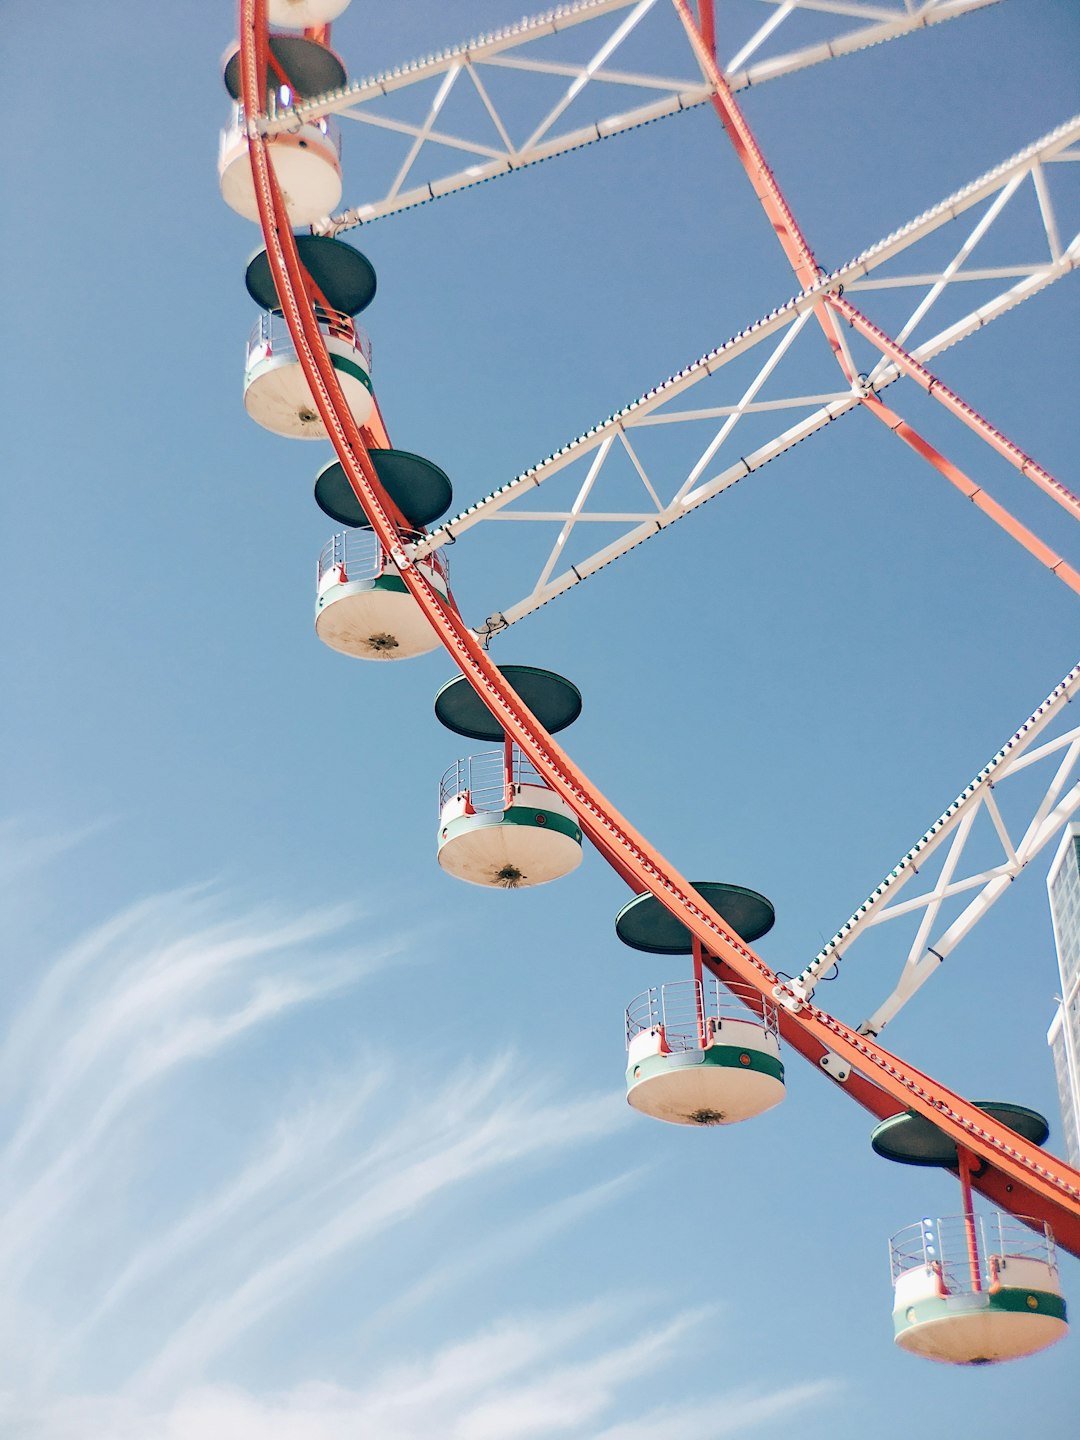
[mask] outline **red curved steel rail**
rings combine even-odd
[[[781,1031],[787,1043],[816,1063],[831,1052],[852,1069],[841,1087],[881,1119],[907,1108],[928,1118],[985,1168],[975,1183],[980,1190],[1010,1212],[1049,1222],[1062,1246],[1080,1255],[1080,1173],[1021,1139],[956,1094],[812,1004],[800,1002],[754,952],[735,936],[681,875],[646,842],[574,765],[510,686],[455,609],[434,590],[412,558],[390,515],[392,508],[343,395],[318,327],[288,216],[257,121],[265,109],[266,0],[239,0],[243,105],[248,119],[250,157],[264,240],[281,307],[317,407],[349,482],[382,544],[392,556],[406,586],[470,685],[509,737],[533,763],[554,792],[571,804],[591,842],[635,892],[649,891],[688,928],[707,953],[706,964],[721,979],[740,979],[768,997],[781,996]]]

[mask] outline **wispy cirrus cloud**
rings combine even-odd
[[[784,1420],[835,1401],[840,1388],[831,1380],[785,1385],[756,1393],[742,1385],[687,1402],[642,1406],[642,1389],[653,1390],[658,1375],[676,1352],[712,1316],[693,1311],[677,1315],[666,1325],[629,1341],[611,1341],[612,1309],[598,1305],[577,1310],[520,1317],[396,1367],[369,1386],[357,1388],[319,1381],[260,1395],[236,1386],[198,1386],[156,1406],[128,1395],[60,1402],[46,1413],[29,1416],[0,1402],[0,1416],[13,1440],[81,1440],[90,1433],[98,1440],[356,1440],[357,1435],[385,1440],[507,1440],[545,1440],[571,1435],[576,1440],[648,1440],[658,1435],[694,1434],[710,1440],[747,1435],[772,1420]],[[632,1418],[613,1418],[615,1409],[630,1410]],[[585,1361],[567,1355],[588,1351]]]
[[[117,1184],[140,1183],[151,1166],[170,1163],[165,1136],[191,1109],[200,1075],[299,1012],[352,990],[401,951],[404,939],[352,941],[345,936],[351,913],[340,908],[287,916],[267,905],[229,916],[208,887],[190,887],[139,901],[91,929],[52,957],[33,957],[38,983],[8,1007],[0,1054],[0,1333],[10,1371],[24,1383],[53,1369],[55,1360],[139,1288],[140,1275],[190,1269],[191,1256],[219,1242],[230,1219],[291,1191],[313,1156],[351,1121],[364,1085],[341,1096],[330,1079],[320,1095],[301,1096],[294,1115],[255,1139],[235,1174],[227,1175],[214,1199],[205,1198],[211,1172],[176,1178],[181,1202],[186,1182],[194,1190],[186,1213],[162,1233],[149,1232],[135,1244],[122,1234],[123,1262],[102,1254],[97,1295],[78,1312],[72,1301],[74,1275],[84,1293],[95,1290],[95,1243],[114,1219]]]
[[[346,909],[289,914],[265,905],[234,912],[206,886],[139,900],[38,963],[36,983],[9,1015],[0,1050],[0,1433],[12,1440],[348,1440],[431,1440],[433,1414],[447,1440],[643,1438],[640,1378],[658,1376],[686,1349],[713,1344],[717,1316],[655,1304],[649,1313],[662,1317],[627,1338],[617,1297],[538,1312],[525,1304],[447,1342],[445,1330],[415,1346],[407,1318],[447,1307],[625,1198],[640,1171],[581,1184],[576,1169],[558,1171],[575,1153],[594,1152],[629,1119],[620,1095],[561,1095],[557,1080],[535,1081],[512,1055],[469,1057],[456,1036],[420,1071],[365,1023],[364,987],[410,950],[410,936],[362,937]],[[364,1277],[390,1249],[404,1257],[404,1284],[386,1295],[360,1280],[349,1354],[339,1376],[319,1361],[317,1383],[299,1362],[281,1379],[259,1358],[276,1344],[291,1355],[290,1324],[343,1273]],[[826,1401],[832,1388],[824,1382],[753,1394],[724,1392],[665,1410],[660,1433],[684,1422],[704,1437],[733,1434]],[[410,1266],[411,1247],[467,1196],[461,1243]],[[325,1034],[344,1011],[360,1019],[361,1045],[327,1046]],[[522,1178],[539,1170],[564,1176],[540,1201]],[[518,1187],[509,1207],[491,1198]],[[364,1363],[373,1341],[380,1359]]]
[[[34,874],[55,860],[73,850],[107,828],[110,822],[102,819],[63,831],[44,827],[27,817],[0,818],[0,887],[11,887],[20,883],[25,876]]]
[[[269,1252],[269,1257],[198,1309],[136,1380],[140,1386],[151,1389],[190,1378],[255,1323],[284,1304],[341,1254],[372,1243],[386,1230],[406,1223],[441,1193],[498,1170],[509,1171],[524,1160],[548,1150],[567,1148],[610,1131],[613,1109],[608,1096],[554,1105],[532,1095],[503,1101],[507,1064],[499,1062],[438,1091],[395,1121],[393,1144],[362,1155],[324,1187],[330,1192],[320,1220],[311,1218],[320,1212],[309,1204],[307,1225],[292,1245]]]
[[[20,1077],[7,1093],[17,1100],[2,1108],[11,1128],[0,1155],[0,1266],[10,1279],[27,1274],[48,1231],[78,1202],[110,1159],[109,1141],[135,1105],[185,1067],[208,1059],[292,1010],[347,989],[387,957],[375,949],[325,956],[322,948],[346,918],[341,913],[312,915],[279,923],[261,915],[199,926],[207,902],[191,891],[141,903],[80,940],[50,965],[28,1007],[14,1017],[0,1049],[0,1073]],[[318,945],[317,959],[303,954]]]
[[[250,1160],[208,1196],[191,1203],[174,1225],[133,1246],[128,1258],[88,1313],[69,1332],[53,1357],[54,1371],[62,1371],[66,1357],[89,1339],[114,1311],[138,1301],[138,1297],[183,1270],[185,1286],[198,1295],[204,1295],[221,1276],[221,1250],[226,1245],[231,1253],[251,1244],[258,1233],[264,1243],[275,1216],[296,1197],[297,1177],[315,1173],[343,1137],[357,1125],[360,1113],[377,1087],[373,1077],[351,1076],[302,1106],[295,1114],[283,1117]]]
[[[380,1323],[405,1316],[445,1290],[475,1285],[484,1273],[522,1257],[551,1243],[566,1231],[603,1209],[625,1202],[633,1186],[641,1180],[644,1170],[625,1173],[583,1190],[574,1191],[549,1203],[542,1210],[532,1210],[486,1232],[480,1242],[458,1253],[440,1267],[424,1273],[422,1277],[383,1306],[378,1317]]]

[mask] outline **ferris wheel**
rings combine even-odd
[[[882,399],[893,382],[906,377],[1074,519],[1080,519],[1080,500],[928,369],[934,357],[1061,279],[1080,263],[1080,237],[1061,233],[1057,194],[1080,174],[1080,117],[1067,121],[834,271],[820,267],[736,100],[738,91],[980,9],[997,0],[795,0],[775,5],[725,65],[718,62],[714,0],[581,0],[369,80],[351,81],[329,33],[349,0],[240,0],[240,44],[226,59],[224,80],[235,107],[218,156],[222,193],[229,206],[261,226],[265,248],[247,265],[246,286],[260,313],[248,344],[243,402],[256,423],[286,438],[331,440],[336,456],[317,473],[315,502],[340,528],[320,555],[315,632],[336,652],[366,660],[408,659],[443,645],[461,672],[435,696],[436,716],[452,733],[496,747],[453,763],[441,780],[438,861],[448,873],[478,886],[515,888],[555,881],[579,866],[585,837],[634,892],[615,920],[619,940],[646,953],[689,957],[689,974],[645,992],[626,1009],[628,1103],[666,1123],[707,1126],[747,1121],[784,1100],[783,1046],[797,1052],[878,1120],[872,1145],[886,1159],[952,1170],[961,1184],[961,1212],[900,1231],[891,1244],[896,1343],[930,1359],[967,1364],[1016,1358],[1047,1347],[1067,1330],[1054,1244],[1080,1255],[1080,1173],[1041,1148],[1049,1131],[1043,1116],[1017,1102],[971,1102],[883,1047],[879,1035],[1028,864],[1080,809],[1080,731],[1062,718],[1080,688],[1080,664],[1065,676],[797,976],[775,974],[750,947],[773,925],[772,902],[758,892],[718,880],[686,881],[605,799],[553,737],[577,719],[582,697],[569,678],[532,666],[494,664],[491,640],[848,412],[863,408],[1078,595],[1080,573]],[[433,460],[393,447],[374,392],[371,343],[356,322],[376,295],[375,269],[343,232],[699,105],[713,107],[800,287],[793,298],[450,519],[452,482]],[[488,521],[558,527],[556,540],[524,588],[481,622],[466,624],[453,597],[446,547]],[[888,922],[915,929],[895,987],[859,1025],[844,1023],[815,1002],[815,989],[868,930]],[[1040,260],[981,266],[978,277],[1001,286],[996,296],[928,336],[927,317],[1015,197],[1032,201],[1046,249]],[[341,118],[401,137],[401,162],[381,195],[344,209]],[[759,399],[801,331],[819,329],[831,354],[831,388]],[[641,437],[651,427],[685,425],[716,421],[709,443],[676,485],[642,460]],[[688,71],[678,76],[623,64],[626,42],[660,17],[682,28]],[[529,72],[566,82],[560,97],[525,124],[500,101],[500,86]],[[907,322],[892,336],[866,316],[852,297],[881,285],[919,292]],[[906,275],[874,272],[949,225],[964,232],[948,264]],[[1021,826],[1006,824],[996,794],[1005,782],[1038,766],[1050,772]],[[758,369],[723,405],[694,406],[689,393],[746,355]],[[597,510],[602,472],[627,460],[641,484],[637,508]],[[795,422],[754,448],[737,453],[731,438],[745,416],[772,413]],[[585,89],[639,94],[628,110],[581,125],[577,103]],[[776,54],[786,20],[810,14],[847,29]],[[563,508],[536,509],[535,490],[576,465],[575,495]],[[424,117],[406,123],[378,103],[412,86],[429,97]],[[467,135],[446,128],[449,98],[467,89],[481,124]],[[618,536],[568,563],[568,542],[600,517]],[[587,58],[555,58],[537,42],[588,27]],[[1002,850],[994,864],[969,844],[978,818],[991,824]],[[859,371],[847,333],[854,331],[877,355],[869,370]],[[905,889],[932,860],[937,879],[916,895]],[[974,1191],[998,1209],[977,1210]]]

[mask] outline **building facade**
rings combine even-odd
[[[1072,822],[1063,836],[1049,873],[1047,883],[1060,978],[1060,1001],[1047,1037],[1052,1051],[1062,1117],[1065,1157],[1073,1167],[1080,1168],[1080,822]]]

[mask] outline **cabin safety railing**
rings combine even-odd
[[[523,786],[538,786],[547,788],[544,780],[533,765],[515,746],[512,750],[508,774],[504,749],[483,752],[459,759],[447,769],[441,779],[439,797],[440,813],[448,801],[467,794],[472,811],[487,813],[502,813],[513,803],[515,793]]]
[[[635,998],[625,1012],[626,1040],[627,1047],[636,1035],[650,1029],[662,1027],[668,1049],[673,1052],[701,1049],[701,1028],[711,1020],[722,1026],[725,1019],[749,1021],[779,1038],[776,1008],[752,987],[735,982],[725,986],[710,975],[700,982],[695,979],[686,979],[651,988]]]
[[[246,361],[247,366],[273,356],[295,356],[296,352],[283,316],[278,311],[263,311],[255,322],[248,339]],[[320,331],[330,339],[348,343],[361,355],[370,374],[372,364],[372,349],[370,337],[350,316],[316,304],[315,311]]]
[[[1037,1221],[995,1212],[989,1215],[956,1215],[934,1218],[928,1217],[897,1232],[889,1241],[892,1283],[910,1270],[925,1269],[938,1275],[946,1293],[958,1294],[993,1288],[1011,1261],[1035,1260],[1056,1269],[1056,1248],[1050,1226]],[[969,1238],[973,1227],[978,1265],[973,1268]]]
[[[357,528],[336,533],[324,546],[319,557],[317,569],[317,588],[320,593],[328,584],[379,579],[385,573],[396,574],[397,569],[389,553],[381,544],[372,530]],[[449,580],[449,562],[441,552],[433,552],[416,563],[440,580],[445,588]],[[416,544],[423,537],[420,531],[402,530],[401,535],[407,544]]]

